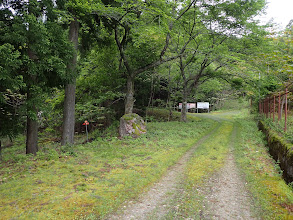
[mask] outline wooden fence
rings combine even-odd
[[[268,118],[272,118],[274,123],[277,119],[279,123],[281,121],[284,114],[284,129],[285,133],[287,131],[288,111],[288,96],[291,92],[286,87],[285,91],[279,92],[268,96],[264,99],[259,101],[259,113],[264,116]]]

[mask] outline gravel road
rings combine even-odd
[[[202,219],[246,219],[259,219],[253,214],[252,209],[253,205],[245,186],[246,185],[237,168],[233,154],[233,143],[236,130],[234,130],[231,140],[230,152],[227,156],[225,163],[222,169],[217,172],[204,183],[201,187],[197,189],[199,194],[204,198],[204,205],[205,209],[201,211],[199,218]],[[174,201],[175,196],[181,193],[180,183],[184,180],[184,169],[198,146],[205,141],[209,141],[209,136],[215,131],[213,131],[204,137],[192,148],[172,167],[167,171],[160,181],[152,186],[147,192],[142,195],[135,201],[128,201],[117,213],[107,217],[106,219],[117,219],[121,220],[126,219],[137,219],[141,220],[148,219],[167,219],[165,215],[167,214],[170,208],[169,201]]]

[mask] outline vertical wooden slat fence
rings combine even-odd
[[[277,106],[278,121],[279,123],[282,119],[282,113],[283,107],[284,109],[284,129],[285,133],[287,131],[288,111],[288,94],[291,93],[287,90],[289,89],[287,87],[284,92],[279,92],[278,94],[274,94],[267,97],[259,102],[259,114],[263,115],[267,118],[273,118],[273,122],[275,122],[275,118],[276,108]]]

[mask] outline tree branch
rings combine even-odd
[[[128,73],[128,74],[132,75],[132,70],[124,53],[123,46],[120,41],[119,39],[118,32],[118,27],[116,26],[114,30],[115,30],[115,40],[119,50],[121,58],[123,59],[123,62],[125,66]],[[127,33],[126,29],[124,35],[123,39],[126,38]]]

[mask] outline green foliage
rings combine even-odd
[[[1,127],[0,132],[0,136],[16,134],[22,130],[21,123],[24,124],[23,115],[35,120],[37,117],[36,106],[40,112],[43,106],[45,93],[49,91],[53,87],[59,86],[70,77],[65,73],[67,62],[71,57],[72,49],[68,41],[66,34],[58,22],[56,22],[57,16],[53,16],[54,13],[52,1],[31,1],[27,3],[12,0],[1,3],[0,15],[1,19],[0,38],[0,53],[3,58],[0,62],[0,69],[1,73],[0,80],[1,84],[0,89],[0,102],[2,111],[0,116],[1,121],[7,121],[6,125]],[[11,9],[13,6],[14,9],[13,14]]]
[[[22,62],[19,58],[20,54],[18,50],[15,50],[14,46],[8,43],[6,43],[0,46],[0,58],[1,56],[0,65],[0,127],[0,138],[7,136],[13,137],[22,131],[22,124],[23,122],[22,113],[20,106],[25,98],[16,92],[25,86],[22,76],[17,75],[16,70],[21,66]]]
[[[149,121],[156,121],[160,122],[173,121],[179,121],[180,119],[180,114],[179,112],[171,111],[171,112],[166,109],[152,108],[148,108],[146,111],[146,120]]]

